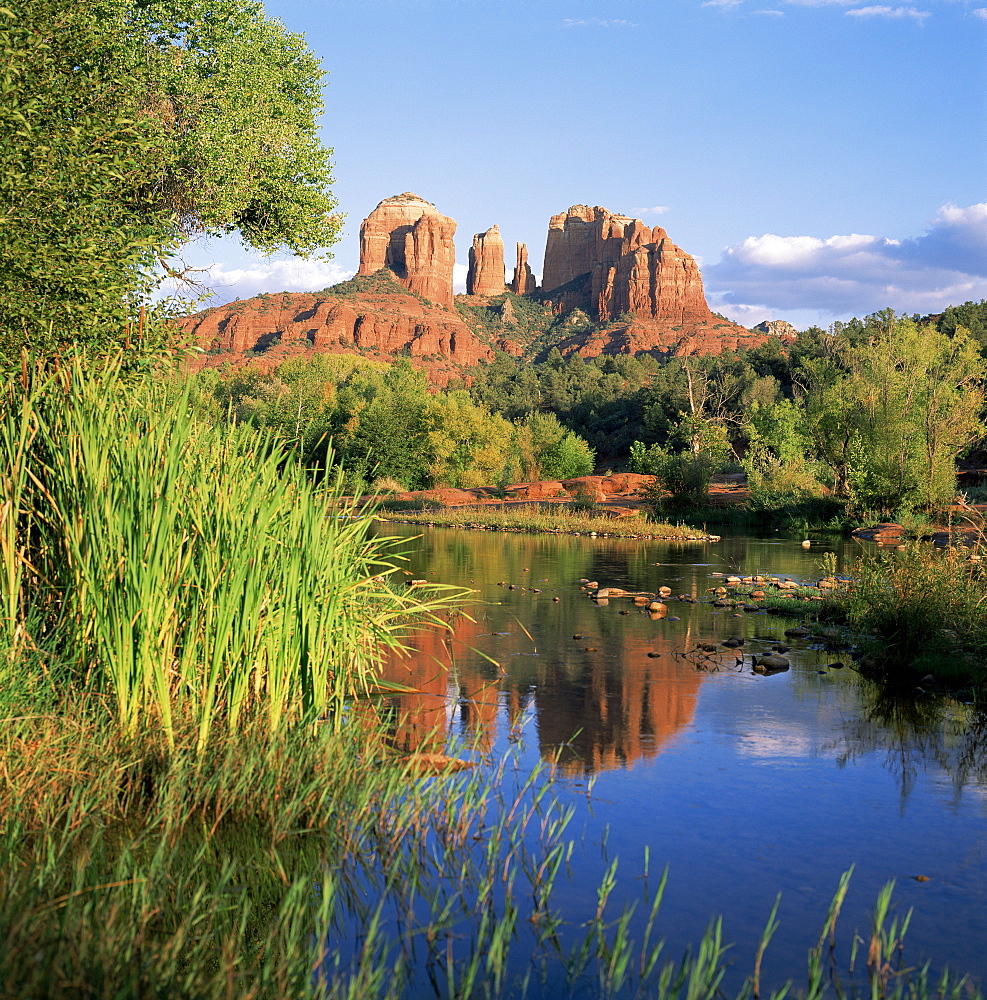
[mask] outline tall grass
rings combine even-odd
[[[778,922],[773,917],[754,956],[733,956],[716,919],[694,949],[674,955],[662,941],[664,876],[646,871],[626,906],[612,902],[619,889],[627,899],[628,877],[614,860],[582,910],[573,906],[566,867],[573,850],[573,807],[558,800],[546,772],[515,770],[507,761],[491,773],[478,770],[422,778],[353,726],[340,731],[287,725],[271,736],[260,718],[236,734],[220,734],[199,754],[191,732],[168,754],[151,736],[137,737],[127,757],[119,752],[111,724],[79,698],[71,713],[8,717],[0,729],[0,995],[20,1000],[173,997],[195,1000],[314,998],[477,998],[648,997],[663,1000],[800,996],[973,998],[979,994],[954,976],[935,980],[902,955],[903,923],[890,911],[890,886],[878,900],[857,973],[850,973],[857,947],[837,948],[836,920],[847,888],[844,877],[798,987],[765,979],[760,966]],[[24,704],[43,709],[45,700],[23,686]],[[53,689],[50,704],[64,703]]]
[[[149,726],[159,727],[167,746],[175,746],[177,716],[193,722],[200,750],[215,726],[235,731],[250,713],[262,712],[272,733],[288,718],[321,716],[339,725],[346,700],[371,688],[381,648],[399,644],[401,627],[413,620],[430,619],[454,591],[400,594],[379,582],[388,564],[388,541],[367,541],[367,521],[352,504],[338,503],[338,490],[313,485],[274,442],[251,429],[195,421],[185,393],[160,380],[128,385],[113,366],[93,375],[78,366],[7,388],[0,411],[0,473],[5,487],[0,516],[3,633],[7,663],[36,652],[66,668],[66,683],[103,700],[122,732],[130,736]]]
[[[76,366],[45,376],[29,373],[0,398],[0,612],[3,616],[0,717],[0,998],[76,1000],[348,998],[630,996],[707,1000],[722,995],[727,946],[715,921],[694,952],[675,959],[656,938],[664,880],[643,883],[639,920],[632,905],[615,913],[610,900],[620,877],[616,863],[607,871],[588,914],[562,914],[555,900],[574,846],[567,833],[573,814],[541,772],[475,770],[424,777],[389,751],[386,733],[372,724],[346,725],[348,700],[372,689],[379,649],[399,644],[404,626],[437,617],[454,590],[400,593],[386,586],[387,543],[366,538],[368,519],[334,492],[314,487],[276,444],[250,430],[196,424],[184,394],[165,383],[126,384],[114,368],[87,376]],[[806,996],[817,1000],[832,982],[837,995],[960,997],[964,983],[947,977],[936,983],[900,964],[900,925],[885,929],[889,889],[876,910],[866,984],[834,980],[831,922],[829,964],[810,952]],[[768,929],[739,998],[758,997]]]

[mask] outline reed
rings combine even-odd
[[[549,768],[524,771],[514,761],[426,778],[390,748],[387,732],[352,707],[373,688],[379,649],[400,644],[403,628],[426,620],[441,627],[440,611],[459,595],[452,589],[398,591],[383,581],[394,546],[367,536],[368,517],[307,480],[275,442],[244,429],[196,424],[184,394],[165,383],[127,383],[113,367],[93,375],[71,365],[54,374],[30,373],[4,393],[0,410],[3,666],[0,715],[0,997],[78,1000],[352,998],[583,996],[709,1000],[722,995],[727,947],[716,920],[694,950],[674,960],[656,938],[665,879],[641,889],[642,934],[634,905],[614,906],[621,867],[611,864],[587,913],[562,912],[557,901],[575,845],[568,832],[575,811],[555,795]],[[889,920],[890,887],[876,907],[865,983],[839,979],[833,957],[836,903],[827,918],[831,962],[811,952],[806,996],[817,998],[833,983],[837,997],[972,997],[962,980],[909,969],[900,959],[904,925]],[[771,932],[766,933],[741,1000],[762,989],[759,963]]]
[[[585,912],[562,911],[556,897],[569,898],[572,807],[556,797],[548,768],[521,772],[509,758],[494,767],[424,778],[388,750],[379,732],[285,724],[272,736],[262,718],[197,750],[195,728],[176,718],[176,748],[167,754],[150,733],[123,744],[113,722],[80,697],[67,702],[56,685],[40,696],[27,682],[5,693],[0,743],[4,769],[0,804],[0,995],[22,998],[123,998],[179,996],[191,1000],[230,998],[361,998],[653,997],[662,1000],[708,1000],[726,996],[729,946],[716,919],[694,948],[673,956],[659,938],[666,876],[643,880],[631,903],[614,905],[615,888],[627,889],[619,864],[613,860]],[[856,952],[841,953],[836,924],[849,876],[845,876],[807,961],[804,985],[762,982],[761,960],[778,925],[773,912],[747,978],[734,993],[741,1000],[757,996],[974,998],[978,990],[952,975],[937,978],[905,961],[901,946],[908,920],[892,913],[890,885],[879,896],[857,971],[851,969]]]
[[[982,686],[987,678],[983,657],[987,647],[987,604],[984,597],[987,580],[982,559],[982,547],[937,549],[924,542],[910,542],[901,550],[881,550],[861,556],[851,569],[852,583],[844,590],[843,609],[850,623],[863,634],[860,644],[862,669],[891,683],[910,685],[930,673],[946,687],[967,686],[977,697],[982,697]]]
[[[393,567],[395,551],[389,539],[368,539],[369,518],[339,499],[339,482],[314,486],[273,439],[241,426],[201,424],[193,418],[187,394],[161,381],[128,384],[113,365],[93,375],[76,366],[7,389],[0,414],[0,471],[6,488],[0,516],[3,626],[8,662],[35,649],[64,666],[67,682],[103,700],[122,732],[131,737],[148,726],[158,727],[168,747],[175,747],[176,717],[194,718],[200,751],[217,725],[234,732],[249,714],[262,712],[272,733],[287,719],[322,717],[338,727],[347,700],[371,689],[381,650],[400,644],[401,629],[413,621],[440,623],[436,613],[459,594],[452,587],[402,593],[380,582]]]

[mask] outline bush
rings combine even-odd
[[[569,431],[541,457],[541,472],[544,479],[568,479],[590,474],[594,470],[595,452],[584,439]]]
[[[923,542],[912,542],[902,551],[880,551],[863,555],[851,570],[855,581],[848,600],[848,617],[859,629],[875,636],[864,648],[863,667],[889,681],[899,680],[909,684],[918,676],[931,671],[940,679],[984,677],[983,649],[987,646],[987,613],[983,601],[987,577],[980,561],[972,561],[968,552],[951,548],[940,551]]]
[[[804,464],[783,464],[779,459],[772,458],[747,464],[747,484],[750,491],[750,508],[756,510],[769,510],[823,497],[825,490],[812,470]]]
[[[720,456],[702,451],[698,452],[686,451],[677,454],[667,452],[656,444],[647,449],[638,441],[631,448],[631,470],[636,473],[656,476],[656,484],[647,490],[651,502],[659,501],[663,491],[671,492],[673,501],[685,501],[694,502],[702,499],[708,494],[710,485],[721,464]]]

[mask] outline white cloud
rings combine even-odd
[[[707,0],[700,5],[703,7],[709,7],[718,8],[726,10],[731,10],[741,5],[742,0]]]
[[[212,305],[229,302],[237,298],[245,299],[261,293],[274,293],[284,291],[315,291],[336,284],[353,276],[354,271],[345,269],[332,262],[300,259],[278,260],[259,258],[255,262],[239,267],[232,267],[222,263],[215,263],[196,269],[189,274],[191,280],[206,291],[205,302]],[[195,297],[195,289],[168,281],[162,290],[166,294],[177,294],[188,298]]]
[[[878,17],[891,19],[910,18],[921,23],[930,16],[930,12],[908,7],[894,7],[879,5],[853,9],[846,11],[846,16],[857,17]]]
[[[659,215],[664,214],[670,211],[670,206],[657,205],[652,207],[645,207],[633,208],[632,211],[636,217],[642,217],[650,215]]]
[[[455,294],[465,294],[466,290],[466,284],[468,273],[468,266],[459,263],[455,263],[453,269],[453,290]]]
[[[755,10],[750,12],[753,15],[757,15],[779,17],[785,17],[786,15],[783,11],[771,9],[763,9],[759,10]]]
[[[903,312],[931,313],[965,301],[987,298],[987,202],[966,207],[943,205],[923,236],[900,240],[857,234],[828,237],[763,235],[750,237],[724,250],[721,260],[705,269],[704,278],[715,307],[737,318],[789,310],[816,310],[831,317],[863,315],[889,306]]]
[[[982,19],[987,19],[987,8],[974,8],[969,13],[974,17]]]
[[[635,28],[639,26],[637,23],[622,19],[610,19],[588,18],[586,19],[563,19],[563,25],[568,28],[579,27],[620,28]],[[740,0],[727,0],[727,2],[740,2]]]

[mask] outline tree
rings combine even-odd
[[[266,251],[282,246],[305,255],[334,242],[340,223],[331,194],[329,152],[320,146],[316,132],[322,72],[300,38],[265,16],[261,4],[250,0],[98,0],[79,6],[71,0],[15,0],[0,12],[0,85],[5,93],[0,116],[0,209],[4,216],[0,248],[0,355],[9,357],[23,345],[49,352],[70,341],[97,344],[118,337],[153,283],[155,274],[190,237],[239,231],[246,245]]]
[[[426,397],[429,449],[431,460],[430,474],[433,485],[468,488],[492,484],[505,465],[511,446],[513,426],[503,417],[473,403],[465,390],[456,390]]]
[[[544,478],[563,480],[591,474],[594,468],[595,452],[583,438],[571,431],[566,431],[562,438],[549,449],[542,458],[541,472]]]
[[[885,311],[867,318],[860,331],[854,330],[852,339],[840,336],[832,358],[803,361],[802,371],[809,432],[820,456],[834,472],[834,489],[861,509],[890,514],[907,507],[934,509],[947,503],[955,491],[955,459],[985,432],[979,416],[984,403],[983,380],[986,369],[973,340],[959,327],[951,338]]]
[[[424,373],[414,368],[407,359],[398,359],[380,379],[378,385],[368,378],[361,390],[368,394],[357,406],[352,429],[347,428],[345,450],[341,448],[342,463],[347,470],[359,477],[372,478],[392,478],[411,490],[429,487],[432,459],[429,438],[427,379]]]

